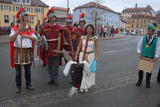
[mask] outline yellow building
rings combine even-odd
[[[6,27],[11,26],[9,25],[13,22],[14,24],[16,21],[16,14],[19,9],[19,8],[24,7],[22,8],[26,8],[26,11],[29,15],[29,20],[32,27],[34,27],[38,21],[39,19],[41,23],[43,22],[43,18],[44,18],[49,8],[49,6],[45,4],[45,3],[40,0],[0,0],[0,27]]]

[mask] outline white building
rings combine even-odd
[[[75,8],[73,11],[73,21],[74,23],[78,23],[79,21],[79,14],[82,12],[86,13],[85,14],[85,16],[86,22],[94,25],[108,27],[114,26],[115,28],[119,28],[120,26],[120,14],[107,7],[97,3],[97,5],[95,2],[91,2],[86,4],[85,4]],[[95,23],[96,21],[96,25]]]

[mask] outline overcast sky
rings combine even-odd
[[[155,11],[160,10],[160,0],[98,0],[102,2],[101,4],[106,6],[117,12],[121,12],[124,8],[130,7],[134,7],[137,2],[138,6],[139,7],[145,7],[147,5],[151,5],[151,6]],[[41,0],[44,2],[48,5],[50,6],[54,6],[67,7],[66,4],[67,6],[67,0]],[[95,0],[69,0],[70,2],[69,4],[71,9],[74,9],[76,7],[92,1],[97,1]]]

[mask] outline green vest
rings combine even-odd
[[[154,58],[155,54],[156,46],[157,40],[158,42],[158,37],[155,36],[151,43],[150,43],[148,48],[146,47],[147,43],[147,36],[144,36],[143,38],[142,49],[141,53],[143,57],[144,56],[150,58]]]

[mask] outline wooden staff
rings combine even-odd
[[[21,76],[21,93],[25,92],[24,91],[23,89],[24,83],[23,85],[24,81],[23,80],[24,76],[23,78],[24,74],[23,70],[22,57],[22,36],[21,38],[21,44],[20,53],[20,57],[21,61],[20,59],[21,69],[21,74],[20,72]]]
[[[24,68],[22,63],[23,61],[23,59],[22,50],[23,52],[22,47],[22,38],[21,36],[21,41],[20,54],[20,60],[21,70],[20,75],[21,73],[20,77],[21,75],[21,93],[25,92],[24,91],[24,88],[23,90],[24,86],[24,73],[23,68]],[[21,19],[20,21],[20,25],[21,24],[23,23]],[[20,26],[21,28],[22,25]],[[24,26],[25,25],[23,25],[23,26]]]

